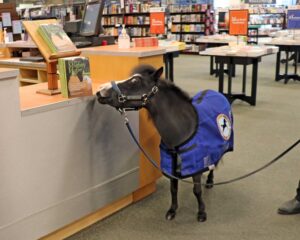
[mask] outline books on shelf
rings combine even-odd
[[[61,90],[62,96],[67,98],[85,96],[92,96],[92,81],[90,75],[90,69],[89,62],[88,58],[84,57],[69,57],[67,58],[60,58],[58,61],[58,66],[59,74],[61,85]]]
[[[38,28],[37,32],[38,32],[45,42],[49,48],[51,52],[51,53],[55,53],[70,52],[76,51],[76,47],[69,37],[68,36],[64,31],[62,27],[58,24],[41,24]]]

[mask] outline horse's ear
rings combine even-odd
[[[159,69],[155,71],[152,75],[156,81],[160,78],[163,72],[163,67],[160,67]]]

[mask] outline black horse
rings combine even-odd
[[[198,221],[202,222],[206,220],[205,206],[202,199],[201,180],[202,172],[210,170],[206,183],[206,187],[209,188],[213,186],[213,169],[225,152],[233,150],[233,141],[232,120],[230,104],[222,94],[211,90],[204,91],[191,98],[179,88],[169,81],[160,79],[163,72],[163,67],[157,70],[147,64],[134,69],[133,74],[130,78],[122,81],[112,82],[101,85],[97,95],[98,101],[102,104],[107,104],[119,109],[139,109],[143,107],[147,109],[160,135],[162,140],[160,148],[161,154],[161,166],[166,176],[170,177],[170,186],[172,201],[170,209],[166,212],[166,219],[171,220],[175,217],[178,206],[177,196],[178,188],[178,178],[192,177],[194,184],[193,191],[198,203],[198,213],[197,217]],[[202,110],[196,111],[199,105]],[[176,179],[171,177],[176,175]]]

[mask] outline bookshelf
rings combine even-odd
[[[191,5],[171,5],[169,6],[171,21],[171,32],[174,37],[177,41],[185,42],[189,49],[183,53],[198,53],[200,49],[199,47],[199,43],[196,42],[196,39],[203,35],[209,35],[214,34],[214,13],[210,4],[193,4]]]
[[[249,20],[248,43],[257,43],[259,38],[269,37],[270,33],[280,30],[284,29],[286,24],[286,15],[284,7],[277,7],[263,6],[255,7],[253,6],[249,8]],[[229,19],[228,9],[218,9],[218,32],[220,33],[224,32],[228,33],[228,17]]]
[[[119,29],[124,20],[125,25],[128,32],[131,38],[144,37],[150,37],[150,7],[154,5],[146,3],[134,3],[125,5],[125,12],[123,13],[121,12],[121,8],[119,4],[111,4],[106,6],[103,12],[102,23],[103,28],[106,30],[106,34],[111,35],[118,38]]]

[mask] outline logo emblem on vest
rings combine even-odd
[[[224,114],[219,114],[217,117],[217,123],[219,131],[224,140],[229,140],[230,138],[232,129],[231,122],[228,117]]]

